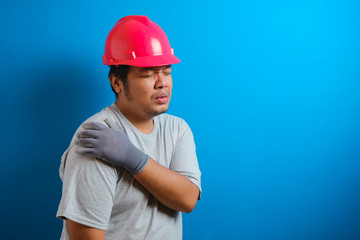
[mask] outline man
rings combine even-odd
[[[120,19],[109,33],[105,46],[104,65],[110,65],[109,79],[116,96],[116,102],[85,121],[75,134],[69,147],[63,155],[60,168],[60,175],[63,182],[63,194],[56,217],[65,220],[61,239],[137,239],[150,239],[161,240],[182,239],[182,223],[181,212],[191,212],[200,196],[200,175],[192,132],[184,120],[164,113],[168,109],[172,88],[171,65],[181,61],[176,57],[163,30],[146,16],[130,16]]]

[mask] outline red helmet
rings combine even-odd
[[[108,35],[105,46],[105,53],[103,56],[103,65],[126,65],[142,67],[149,67],[167,65],[178,63],[181,61],[178,58],[174,56],[174,52],[164,31],[155,23],[146,16],[128,16],[122,18],[117,22]]]

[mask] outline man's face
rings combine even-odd
[[[138,67],[131,67],[127,77],[127,85],[124,95],[119,104],[125,104],[131,109],[131,113],[135,111],[138,114],[145,114],[146,117],[153,117],[167,111],[171,97],[172,86],[171,65],[166,66],[142,68]]]

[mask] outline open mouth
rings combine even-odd
[[[160,96],[162,97],[157,97],[156,100],[156,102],[162,103],[166,103],[168,100],[168,96]]]
[[[155,98],[154,98],[157,103],[163,104],[168,102],[169,97],[169,93],[165,92],[166,93],[162,93],[160,94],[155,96]]]

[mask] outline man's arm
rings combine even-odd
[[[78,154],[76,150],[77,146],[71,144],[68,150],[63,156],[62,163],[63,168],[61,174],[61,178],[63,182],[63,191],[59,208],[57,213],[57,217],[64,220],[70,240],[87,239],[103,240],[105,235],[105,230],[108,226],[108,222],[112,212],[112,208],[114,204],[115,188],[118,177],[117,171],[115,167],[107,163],[86,157]]]
[[[134,178],[138,181],[152,194],[162,203],[169,208],[187,213],[191,212],[194,208],[197,202],[199,194],[199,190],[197,186],[184,176],[176,172],[166,168],[157,163],[152,159],[150,157],[148,162],[145,166],[138,174],[134,175]]]
[[[84,225],[80,224],[69,219],[66,219],[67,229],[68,227],[68,232],[70,240],[104,240],[105,238],[105,230],[102,230],[94,228]]]

